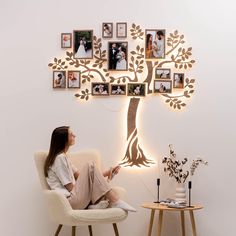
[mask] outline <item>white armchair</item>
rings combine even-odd
[[[44,164],[47,154],[48,153],[44,151],[40,151],[35,153],[34,157],[40,180],[43,191],[47,201],[50,217],[53,221],[59,224],[55,236],[59,235],[59,233],[63,225],[72,226],[72,236],[76,236],[76,226],[88,225],[89,231],[90,236],[93,236],[92,225],[99,224],[106,224],[111,223],[113,225],[115,236],[119,236],[118,228],[116,223],[124,220],[128,216],[127,212],[121,209],[117,208],[112,208],[92,210],[73,210],[70,205],[66,197],[54,190],[50,190],[45,178],[43,170],[44,168]],[[83,166],[86,162],[91,161],[95,162],[100,169],[101,167],[101,160],[99,154],[95,151],[90,150],[88,151],[81,151],[68,154],[73,164],[79,169]],[[121,197],[125,194],[125,190],[122,188],[116,187],[112,189],[114,189]]]

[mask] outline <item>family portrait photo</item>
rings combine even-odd
[[[66,88],[66,72],[64,71],[53,71],[53,88]]]
[[[70,33],[61,33],[61,48],[71,48],[72,46],[72,34]]]
[[[171,79],[171,70],[169,69],[162,69],[158,68],[156,69],[155,78],[158,79]]]
[[[144,83],[136,84],[138,83],[128,83],[128,96],[145,96],[145,93],[146,87]]]
[[[154,93],[171,93],[172,91],[172,81],[160,80],[154,80]]]
[[[74,58],[77,59],[89,59],[93,58],[93,30],[75,30],[73,33],[73,39],[74,43],[73,46]]]
[[[173,88],[184,88],[184,73],[174,73],[173,80]]]
[[[120,22],[116,23],[116,37],[119,38],[126,38],[127,36],[127,23],[125,22]]]
[[[112,38],[113,36],[113,23],[103,23],[102,26],[102,37],[105,38]]]
[[[111,95],[126,95],[126,86],[125,84],[121,84],[117,85],[118,84],[114,85],[116,84],[111,84]]]
[[[156,29],[158,30],[146,30],[145,41],[145,52],[146,58],[153,59],[158,58],[160,59],[165,58],[165,30],[160,30]]]
[[[109,70],[126,71],[128,70],[128,64],[127,60],[128,50],[128,42],[109,42],[108,45],[108,68]]]
[[[92,83],[91,86],[92,84],[91,92],[92,90],[92,95],[95,96],[108,96],[109,94],[109,83]]]
[[[80,71],[68,71],[67,82],[67,87],[70,88],[80,88]]]

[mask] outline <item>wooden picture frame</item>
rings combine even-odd
[[[126,41],[109,41],[108,44],[108,61],[107,66],[108,64],[108,70],[119,71],[127,71],[128,69],[128,42]]]
[[[170,80],[161,80],[157,79],[159,80],[154,80],[154,88],[153,92],[156,93],[161,93],[159,94],[168,93],[172,93],[172,81]]]
[[[61,33],[61,48],[71,48],[72,46],[72,33]]]
[[[77,89],[81,87],[81,72],[79,71],[72,70],[68,70],[67,73],[67,88],[70,89]]]
[[[116,25],[116,37],[119,38],[127,38],[127,23],[125,22],[117,22]]]
[[[102,23],[102,38],[112,38],[113,36],[113,23],[105,22],[106,23]]]
[[[66,88],[66,71],[53,71],[53,74],[52,85],[54,89],[62,89]]]
[[[173,88],[178,88],[183,89],[184,87],[184,81],[185,77],[184,73],[174,73],[173,76]]]
[[[155,73],[155,79],[171,79],[171,69],[167,68],[156,68]]]
[[[141,97],[139,96],[143,97],[146,96],[146,84],[144,83],[128,83],[128,88],[127,90],[128,94],[126,95],[131,96],[136,96]]]
[[[108,83],[95,82],[91,83],[91,86],[92,96],[109,96],[109,83]]]
[[[111,84],[110,87],[110,95],[118,96],[122,95],[126,95],[126,86],[127,88],[126,84]]]
[[[145,58],[148,59],[164,59],[165,57],[165,52],[166,46],[165,48],[166,40],[166,30],[164,29],[146,29],[145,32]]]
[[[93,30],[74,30],[73,33],[73,50],[74,58],[77,59],[92,59],[93,57]]]

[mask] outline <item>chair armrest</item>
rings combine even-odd
[[[43,190],[47,203],[50,216],[53,221],[60,224],[63,224],[68,221],[68,218],[71,213],[72,209],[70,204],[68,200],[63,194],[58,192],[59,191],[51,190]]]

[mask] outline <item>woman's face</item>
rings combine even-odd
[[[70,128],[68,131],[68,146],[71,146],[75,144],[75,137],[76,137],[72,131],[71,130]]]

